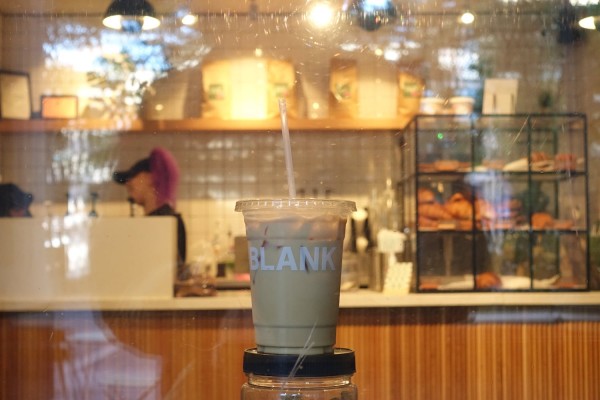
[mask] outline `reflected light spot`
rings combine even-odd
[[[195,24],[198,20],[198,16],[197,16],[193,14],[187,14],[181,18],[181,22],[183,25],[190,26]]]
[[[467,11],[460,16],[460,22],[464,24],[470,24],[474,22],[475,16],[471,12]]]
[[[374,54],[377,56],[381,56],[385,53],[384,52],[381,48],[377,48],[374,50]]]
[[[312,108],[313,110],[317,110],[320,109],[320,104],[317,102],[313,102],[312,104]]]
[[[254,51],[254,55],[257,57],[261,57],[263,54],[263,50],[260,48],[256,48]]]
[[[399,50],[395,49],[386,49],[384,53],[384,59],[388,61],[398,61],[401,57],[401,53]]]
[[[158,111],[162,111],[164,108],[165,107],[161,104],[157,104],[155,107],[155,110]]]
[[[310,9],[308,13],[308,19],[310,23],[314,26],[318,28],[323,28],[329,26],[333,22],[334,12],[332,8],[329,4],[325,3],[315,3]]]
[[[349,52],[359,51],[362,47],[362,46],[356,43],[344,43],[340,45],[340,46],[342,50]]]
[[[596,22],[596,18],[598,18],[599,17],[590,16],[585,18],[584,18],[579,21],[579,26],[585,29],[595,30],[597,29]]]

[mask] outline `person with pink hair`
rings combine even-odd
[[[178,240],[178,270],[182,269],[186,260],[186,232],[184,223],[180,214],[175,211],[176,197],[179,180],[179,169],[176,161],[172,154],[164,148],[156,147],[151,152],[149,156],[133,164],[128,170],[114,172],[113,179],[117,183],[125,185],[131,202],[140,205],[144,210],[146,216],[173,216],[177,218]]]

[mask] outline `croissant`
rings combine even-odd
[[[532,152],[530,156],[531,160],[531,162],[536,162],[547,161],[551,160],[551,157],[549,156],[544,152],[540,152]]]
[[[481,199],[477,199],[475,203],[475,216],[476,220],[487,219],[489,220],[497,218],[497,214],[493,207],[490,203],[485,200]]]
[[[459,192],[456,193],[455,193],[448,199],[447,203],[451,203],[458,202],[467,201],[467,200],[463,194]]]
[[[573,171],[577,169],[577,162],[576,158],[573,154],[565,153],[559,153],[555,155],[555,169],[558,170]]]
[[[417,195],[418,201],[419,204],[428,203],[432,203],[435,201],[435,197],[434,192],[430,190],[425,188],[419,188],[418,191]]]
[[[460,201],[449,201],[445,206],[446,211],[453,217],[459,219],[468,219],[472,218],[473,208],[470,202],[465,200]]]
[[[436,220],[421,216],[419,216],[418,221],[418,226],[421,228],[437,228],[438,224],[438,221]]]
[[[424,204],[419,204],[418,209],[419,216],[422,216],[430,219],[441,220],[451,219],[452,215],[445,210],[443,206],[437,203],[428,203]]]
[[[502,281],[500,277],[496,274],[492,272],[483,272],[476,275],[476,285],[478,289],[498,289],[502,287]]]
[[[531,222],[534,229],[539,229],[552,228],[553,226],[554,221],[551,215],[547,213],[543,212],[539,212],[537,213],[533,213],[531,217]]]

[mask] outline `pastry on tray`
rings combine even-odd
[[[459,193],[453,194],[444,206],[446,210],[453,218],[458,219],[471,219],[473,215],[473,207],[470,201],[465,198],[463,194]]]
[[[506,164],[505,160],[499,159],[486,159],[482,161],[482,166],[490,170],[502,170]]]
[[[476,275],[476,287],[479,289],[500,289],[502,286],[502,281],[500,277],[496,274],[492,272],[483,272]]]
[[[554,158],[554,166],[555,170],[560,171],[575,171],[577,167],[577,160],[574,154],[567,153],[557,153]]]
[[[553,228],[559,230],[568,230],[573,229],[574,225],[574,221],[572,220],[557,220],[559,219],[553,221]]]
[[[424,230],[437,230],[438,226],[438,220],[425,217],[420,215],[418,219],[418,225],[419,229]]]
[[[420,163],[419,162],[418,167],[419,172],[425,172],[423,173],[431,172],[435,172],[436,170],[436,169],[432,163]]]
[[[419,188],[417,194],[417,200],[419,204],[425,204],[434,203],[435,201],[435,195],[432,190],[425,188]]]
[[[515,229],[516,221],[512,219],[494,219],[492,220],[486,220],[482,221],[482,228],[486,230],[502,230]]]
[[[553,228],[554,224],[554,220],[552,216],[548,213],[544,212],[539,212],[531,214],[531,222],[533,229],[537,229],[539,230],[544,229]]]
[[[430,204],[424,203],[426,204],[419,204],[418,207],[419,216],[427,217],[428,218],[438,220],[445,220],[452,219],[452,215],[439,203],[428,203]]]
[[[444,172],[452,172],[458,170],[458,169],[460,165],[459,161],[455,160],[439,160],[434,162],[434,166],[437,171]]]
[[[505,171],[527,171],[530,167],[532,171],[540,172],[538,171],[548,171],[554,169],[554,157],[549,156],[546,152],[532,152],[529,158],[525,157],[516,160],[506,164],[502,169]]]

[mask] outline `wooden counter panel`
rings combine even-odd
[[[600,399],[600,307],[553,308],[566,314],[576,310],[577,317],[570,320],[544,322],[538,315],[549,308],[518,308],[518,318],[501,319],[508,312],[514,312],[515,307],[494,307],[502,322],[474,323],[481,309],[472,307],[428,308],[393,308],[341,309],[337,345],[354,349],[357,357],[357,372],[355,379],[361,400],[546,399]],[[137,398],[136,385],[150,385],[153,372],[157,375],[154,398],[169,399],[238,399],[240,388],[245,379],[242,370],[242,352],[255,344],[250,310],[225,310],[221,311],[159,311],[16,313],[0,313],[0,399],[45,399],[63,392],[60,381],[77,388],[79,398],[90,398],[95,385],[102,384],[107,397],[128,394],[128,398]],[[74,380],[75,375],[88,379]]]

